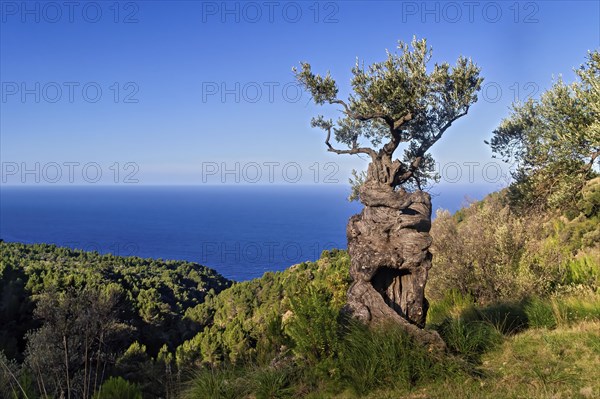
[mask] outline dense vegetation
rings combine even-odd
[[[344,305],[349,282],[349,257],[345,251],[325,251],[318,261],[299,264],[248,282],[232,283],[209,269],[192,263],[116,257],[49,246],[0,242],[0,397],[27,398],[170,398],[415,397],[470,397],[591,398],[600,396],[600,259],[600,178],[598,174],[598,153],[600,146],[600,58],[595,51],[579,71],[580,80],[569,86],[559,82],[539,100],[519,105],[495,133],[491,148],[502,156],[512,157],[520,164],[511,186],[455,213],[439,212],[432,228],[434,261],[427,293],[431,301],[426,328],[437,329],[449,348],[446,354],[433,353],[391,325],[370,329],[347,318]]]
[[[71,392],[73,397],[90,395],[96,385],[122,365],[120,357],[131,344],[141,343],[153,357],[173,350],[191,335],[183,314],[186,310],[204,301],[204,297],[217,293],[230,286],[230,282],[211,269],[192,263],[176,261],[161,261],[131,257],[127,258],[62,248],[51,245],[30,245],[0,242],[0,349],[7,358],[24,364],[19,372],[27,385],[50,396]],[[9,382],[4,387],[14,386],[15,381]]]
[[[525,216],[511,209],[508,190],[491,194],[483,201],[474,204],[451,215],[446,211],[439,212],[433,226],[434,245],[433,249],[436,269],[431,275],[429,288],[430,296],[439,300],[449,289],[472,297],[476,302],[483,304],[522,298],[528,295],[546,296],[576,287],[592,291],[600,285],[598,272],[600,232],[600,178],[594,178],[586,183],[578,201],[574,205],[569,204],[568,215],[578,212],[574,217],[559,213],[530,213]]]

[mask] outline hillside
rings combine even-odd
[[[69,386],[76,398],[96,391],[104,379],[103,392],[141,391],[145,397],[234,398],[443,397],[454,391],[458,397],[572,397],[591,398],[600,395],[600,385],[593,374],[600,366],[600,295],[599,226],[600,182],[596,179],[589,182],[580,201],[565,214],[558,212],[522,214],[511,208],[506,191],[492,194],[453,215],[441,211],[432,227],[435,254],[427,294],[431,302],[427,327],[439,331],[449,348],[443,356],[432,354],[392,326],[369,330],[347,319],[343,310],[349,283],[349,255],[344,251],[324,251],[319,261],[297,264],[281,272],[269,272],[259,279],[238,283],[228,281],[212,270],[193,263],[117,257],[44,245],[1,243],[1,335],[4,395],[25,391],[30,398],[59,396]],[[40,386],[53,394],[40,394]],[[87,362],[85,353],[94,353]]]
[[[440,212],[432,227],[435,256],[428,289],[431,306],[428,316],[428,327],[438,330],[448,344],[449,352],[444,358],[433,357],[415,347],[394,328],[368,332],[345,320],[342,308],[348,283],[349,256],[343,251],[324,252],[319,262],[297,265],[281,273],[268,273],[263,278],[235,285],[187,312],[185,317],[197,324],[198,334],[177,349],[177,363],[180,368],[198,370],[186,397],[349,397],[391,398],[396,397],[447,397],[448,392],[455,392],[458,397],[575,397],[590,398],[600,395],[600,385],[594,375],[600,364],[600,287],[599,206],[600,179],[593,179],[587,185],[579,202],[570,208],[568,216],[558,211],[522,214],[512,209],[505,189],[454,213]]]
[[[0,331],[0,348],[7,356],[19,358],[24,350],[24,333],[40,324],[33,320],[33,309],[36,302],[49,292],[81,291],[81,289],[111,291],[117,297],[114,306],[118,321],[127,323],[131,329],[126,340],[127,345],[137,340],[147,346],[155,355],[163,344],[173,348],[182,342],[187,333],[183,324],[183,316],[187,309],[203,302],[207,295],[217,293],[230,286],[231,282],[213,270],[197,264],[181,261],[167,261],[107,255],[41,244],[27,245],[0,241],[0,294],[2,301]]]

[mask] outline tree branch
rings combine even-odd
[[[423,158],[423,156],[417,156],[413,161],[409,167],[407,171],[406,171],[394,181],[398,185],[404,183],[414,176],[414,174],[419,167],[421,162]],[[419,181],[417,181],[417,184],[420,190],[420,186],[421,186]]]
[[[412,113],[410,112],[408,112],[405,116],[393,122],[393,130],[396,131],[405,123],[411,120],[412,118]]]
[[[374,113],[366,115],[358,114],[351,110],[347,103],[345,101],[338,99],[330,100],[330,104],[338,104],[343,106],[345,115],[351,118],[360,121],[366,121],[379,118],[385,121],[390,128],[392,139],[381,149],[380,154],[385,154],[391,156],[401,142],[402,142],[399,129],[407,122],[412,119],[412,113],[409,112],[399,119],[395,120],[391,117],[382,113]],[[338,150],[333,149],[327,139],[326,143],[328,146],[330,151],[338,153],[356,153],[360,152],[367,153],[373,157],[374,157],[375,151],[371,149],[362,148],[364,149]],[[367,152],[363,151],[365,150],[370,150]],[[328,131],[328,137],[330,135]]]
[[[441,138],[443,134],[452,124],[456,120],[468,113],[469,107],[467,106],[464,112],[458,114],[449,120],[439,129],[438,133],[433,136],[430,140],[425,140],[420,146],[415,153],[415,157],[413,161],[407,170],[400,176],[396,180],[397,184],[402,184],[412,178],[419,167],[426,152]],[[417,180],[417,185],[420,186],[420,184]]]
[[[357,145],[356,138],[353,142],[353,148],[346,150],[340,150],[333,147],[330,142],[331,134],[331,126],[325,130],[327,130],[327,134],[325,142],[328,148],[328,152],[333,152],[337,154],[358,154],[362,153],[370,155],[372,159],[376,159],[377,153],[373,149],[366,147],[358,147]]]
[[[448,121],[440,130],[436,136],[435,134],[435,140],[432,144],[439,140],[445,131],[451,126],[454,121],[468,114],[469,106],[465,107],[465,111],[459,114],[458,114],[453,118]]]
[[[400,134],[400,127],[405,123],[412,119],[412,114],[413,113],[409,112],[404,116],[390,124],[390,133],[392,137],[389,142],[384,145],[379,153],[389,156],[390,158],[397,148],[402,141]]]
[[[376,113],[365,115],[358,114],[352,111],[345,101],[338,99],[330,100],[330,104],[338,104],[344,106],[344,111],[346,115],[353,119],[361,121],[366,121],[379,118],[384,120],[390,127],[393,127],[394,122],[390,116],[380,113]]]

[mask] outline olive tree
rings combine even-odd
[[[361,214],[351,217],[347,230],[349,252],[352,260],[350,272],[354,282],[348,292],[348,310],[358,318],[368,322],[394,320],[425,342],[439,344],[439,337],[433,337],[420,330],[425,322],[427,303],[424,297],[424,288],[431,262],[430,246],[431,204],[430,197],[422,188],[434,175],[434,162],[428,151],[458,119],[466,115],[477,99],[477,93],[481,85],[480,69],[471,60],[461,56],[453,67],[445,62],[430,66],[432,51],[426,41],[414,38],[410,44],[399,42],[397,52],[388,52],[385,60],[365,67],[358,59],[352,70],[351,93],[346,100],[340,98],[338,85],[329,73],[320,75],[313,72],[310,64],[305,62],[293,70],[298,81],[310,94],[317,105],[337,105],[342,115],[335,121],[320,115],[313,118],[310,125],[324,130],[327,150],[337,154],[363,154],[371,158],[368,169],[357,190],[358,197],[365,207]]]
[[[585,183],[596,175],[600,154],[600,54],[596,51],[589,53],[587,61],[576,71],[578,80],[568,85],[560,78],[538,99],[530,99],[526,102],[513,104],[511,115],[502,121],[500,125],[493,133],[490,145],[495,155],[507,162],[516,163],[517,168],[513,175],[514,181],[509,190],[510,197],[517,210],[524,211],[534,209],[569,209],[577,203]]]

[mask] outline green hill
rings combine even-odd
[[[187,333],[183,319],[186,310],[204,301],[205,297],[220,292],[232,283],[213,270],[197,264],[181,261],[166,261],[98,254],[43,244],[28,245],[16,243],[0,242],[0,295],[2,299],[0,331],[0,348],[10,357],[19,357],[24,349],[24,335],[27,330],[39,325],[33,320],[33,308],[36,301],[48,292],[80,291],[84,289],[110,291],[117,297],[114,307],[118,319],[132,327],[128,334],[129,343],[137,340],[147,345],[155,355],[164,344],[175,349],[186,337]]]

